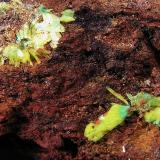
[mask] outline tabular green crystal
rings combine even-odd
[[[129,106],[122,105],[116,104],[112,104],[112,105],[109,111],[100,117],[99,118],[95,123],[92,123],[92,122],[87,125],[84,133],[85,137],[89,138],[87,139],[95,142],[99,140],[107,133],[115,128],[119,125],[124,121],[128,114]]]
[[[158,107],[150,111],[145,113],[144,117],[146,122],[154,124],[158,126],[160,126],[160,107]]]

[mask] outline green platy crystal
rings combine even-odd
[[[85,137],[89,138],[87,139],[95,142],[99,140],[107,133],[115,128],[119,125],[124,121],[128,114],[128,112],[129,106],[122,105],[116,104],[112,104],[112,105],[109,111],[103,115],[99,117],[99,119],[94,123],[92,123],[92,122],[87,125],[84,133]]]
[[[129,104],[125,98],[120,94],[116,92],[112,89],[111,88],[107,88],[107,90],[117,98],[123,102],[124,104],[124,105],[112,103],[111,106],[111,107],[108,112],[107,112],[103,115],[99,117],[99,118],[95,123],[93,122],[89,123],[86,127],[85,129],[84,136],[88,138],[88,140],[93,141],[95,142],[99,140],[107,133],[115,128],[119,125],[124,122],[124,121],[128,115],[129,108],[130,108]]]

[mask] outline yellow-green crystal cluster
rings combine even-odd
[[[96,122],[92,122],[87,125],[85,129],[84,136],[87,137],[88,140],[93,141],[95,142],[99,140],[107,133],[115,128],[122,123],[123,123],[127,116],[130,116],[134,111],[139,112],[139,114],[144,114],[144,120],[149,123],[156,124],[154,125],[160,126],[160,97],[153,96],[145,92],[141,92],[134,96],[130,95],[132,94],[127,94],[127,96],[130,101],[130,103],[120,94],[115,92],[115,91],[110,88],[107,88],[109,92],[113,94],[113,95],[124,103],[124,105],[112,103],[111,107],[108,112],[101,116],[99,118]]]
[[[35,14],[31,20],[22,26],[22,27],[16,35],[16,43],[10,44],[2,49],[1,50],[0,61],[2,65],[7,59],[9,63],[10,64],[14,64],[12,65],[18,66],[22,63],[28,63],[32,65],[32,61],[37,61],[35,62],[40,63],[39,55],[39,51],[40,49],[44,56],[50,53],[45,49],[45,45],[49,43],[52,48],[57,48],[58,44],[63,32],[65,32],[65,28],[64,27],[61,23],[66,23],[71,22],[75,20],[74,15],[74,11],[68,9],[62,12],[62,16],[60,17],[57,16],[52,13],[51,10],[46,9],[44,6],[40,6]]]

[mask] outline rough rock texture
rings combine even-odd
[[[0,153],[3,160],[9,159],[24,160],[111,160],[160,160],[160,132],[158,128],[152,125],[146,123],[135,114],[130,118],[124,124],[105,136],[99,143],[93,143],[88,141],[83,137],[84,128],[89,121],[94,120],[100,115],[106,111],[110,103],[117,100],[107,93],[105,87],[108,86],[123,94],[127,92],[135,94],[139,91],[143,90],[156,95],[160,95],[160,0],[154,0],[81,0],[54,0],[50,1],[44,0],[38,0],[43,4],[57,12],[61,12],[64,8],[73,8],[76,12],[76,20],[73,24],[66,24],[67,30],[63,35],[60,46],[54,51],[51,59],[44,59],[42,64],[31,67],[26,65],[17,68],[7,65],[0,67]]]

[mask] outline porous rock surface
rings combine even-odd
[[[18,68],[8,65],[0,66],[0,155],[3,160],[9,159],[24,160],[111,160],[160,160],[160,132],[158,128],[152,125],[145,123],[138,115],[134,115],[126,120],[124,124],[106,135],[102,140],[97,143],[89,142],[83,135],[86,124],[106,111],[111,102],[117,102],[116,99],[106,92],[106,86],[109,86],[122,94],[129,93],[135,94],[139,91],[146,91],[155,95],[160,95],[160,0],[64,0],[39,0],[39,2],[59,13],[67,8],[73,8],[76,12],[76,21],[66,25],[66,32],[64,33],[59,46],[52,54],[51,59],[44,59],[40,65],[35,65],[32,67],[25,64]],[[27,0],[26,3],[33,3],[34,1]]]

